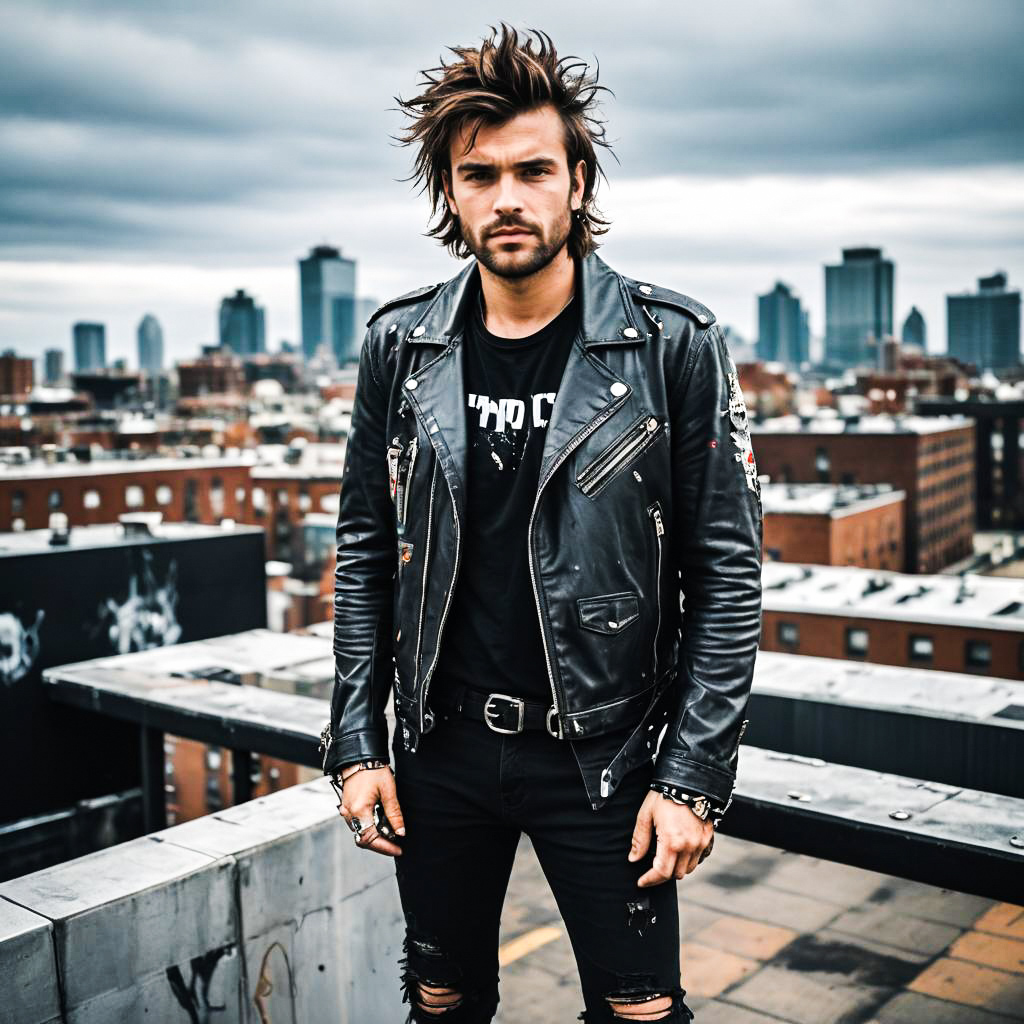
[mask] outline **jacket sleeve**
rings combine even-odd
[[[328,775],[349,763],[372,757],[390,761],[386,706],[392,687],[394,671],[391,641],[393,580],[396,564],[396,537],[387,470],[387,399],[373,356],[370,328],[361,348],[356,390],[340,489],[334,605],[334,632],[335,678],[331,702],[330,729],[323,757],[323,772]]]
[[[745,407],[735,367],[717,322],[695,336],[682,374],[670,398],[672,450],[673,546],[683,599],[682,629],[677,678],[678,701],[658,750],[653,778],[727,806],[735,783],[738,749],[751,687],[761,625],[762,506]]]

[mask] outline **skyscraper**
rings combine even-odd
[[[926,347],[926,326],[923,316],[916,306],[913,306],[902,327],[902,342],[918,345],[924,350]]]
[[[73,345],[75,357],[75,368],[77,372],[87,372],[105,368],[106,364],[105,349],[105,325],[100,323],[84,322],[78,322],[73,325]]]
[[[231,348],[238,356],[265,352],[265,323],[264,310],[256,305],[252,296],[247,295],[243,289],[237,289],[234,295],[226,297],[221,302],[219,314],[219,337],[221,346]]]
[[[302,350],[304,359],[311,360],[321,343],[326,343],[332,350],[339,364],[358,360],[362,333],[356,331],[355,261],[342,257],[339,249],[322,244],[313,248],[307,257],[299,261]]]
[[[63,375],[63,370],[64,352],[59,349],[46,349],[44,355],[44,381],[46,385],[55,385],[61,382]]]
[[[807,313],[803,310],[799,299],[788,286],[778,281],[772,291],[758,297],[759,335],[757,347],[758,356],[761,360],[780,362],[789,367],[798,368],[804,362],[809,360],[809,333]]]
[[[141,320],[137,330],[138,352],[138,364],[141,371],[149,373],[159,373],[163,367],[163,333],[160,324],[152,314],[147,313]]]
[[[1000,272],[991,276],[978,279],[978,292],[947,296],[947,353],[963,362],[975,364],[979,370],[1014,367],[1020,364],[1020,324],[1021,294],[1019,290],[1007,291],[1007,274]]]
[[[893,333],[893,314],[894,264],[882,257],[882,250],[878,248],[843,248],[842,264],[825,266],[826,311],[825,362],[844,367],[877,363],[882,338]]]

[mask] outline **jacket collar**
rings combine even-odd
[[[621,277],[593,251],[578,264],[579,278],[578,285],[582,303],[583,344],[587,348],[600,345],[635,345],[647,340],[642,324],[638,323]],[[475,259],[445,284],[412,327],[408,340],[412,343],[448,345],[462,330],[469,303],[479,287],[479,264]]]
[[[587,350],[598,345],[635,346],[646,342],[646,333],[635,324],[621,277],[593,253],[584,260],[580,282],[582,301],[581,332],[570,352],[557,396],[548,423],[539,475],[540,482],[577,434],[595,427],[624,406],[632,392],[632,384]],[[469,302],[475,297],[478,271],[475,261],[442,288],[407,336],[412,344],[444,344],[445,349],[404,380],[401,390],[415,411],[434,450],[449,487],[458,517],[464,518],[467,451],[463,346],[458,343]]]

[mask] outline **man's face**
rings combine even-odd
[[[445,193],[453,213],[458,216],[462,237],[479,262],[498,277],[523,278],[547,266],[561,251],[570,234],[573,211],[580,208],[584,183],[585,162],[579,162],[572,177],[569,173],[562,121],[553,106],[547,105],[517,116],[501,125],[482,125],[472,150],[464,152],[470,133],[466,128],[450,144],[451,175],[444,173]]]

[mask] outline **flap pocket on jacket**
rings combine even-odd
[[[638,597],[635,592],[618,592],[620,593],[577,599],[581,627],[606,634],[617,634],[639,618],[639,606]]]

